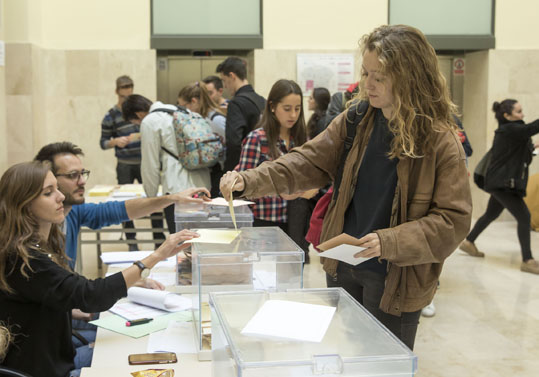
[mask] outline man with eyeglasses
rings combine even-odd
[[[129,184],[137,181],[142,184],[141,172],[140,170],[141,158],[140,125],[124,120],[122,114],[121,107],[126,98],[133,93],[134,87],[133,80],[128,76],[124,75],[116,78],[116,88],[115,92],[118,98],[118,102],[109,110],[102,121],[101,130],[100,146],[104,150],[109,149],[114,147],[117,160],[116,172],[117,174],[117,180],[119,184]],[[122,226],[131,229],[135,227],[132,221],[126,221]],[[129,251],[138,251],[137,244],[128,244]],[[135,234],[127,232],[125,237],[129,240],[136,239]]]
[[[46,145],[39,151],[34,160],[41,161],[49,161],[51,165],[51,170],[56,177],[59,190],[64,194],[64,211],[65,215],[64,230],[66,237],[66,254],[70,258],[69,265],[74,268],[77,256],[78,235],[82,226],[86,226],[95,229],[143,217],[158,211],[177,202],[186,203],[195,203],[209,200],[210,194],[206,188],[191,188],[178,193],[150,198],[140,198],[124,201],[113,201],[96,204],[85,203],[85,186],[91,171],[84,169],[80,156],[84,155],[81,148],[69,142],[59,142]],[[204,192],[203,199],[193,197],[193,194]]]

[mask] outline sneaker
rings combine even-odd
[[[131,252],[135,251],[139,251],[138,245],[136,244],[128,244],[128,250]]]
[[[521,271],[535,274],[539,274],[539,262],[533,259],[530,259],[525,262],[522,262],[521,265],[520,269]]]
[[[479,251],[475,245],[475,244],[465,239],[460,245],[459,248],[471,256],[476,257],[484,257],[484,253]]]
[[[424,317],[433,317],[436,313],[436,309],[434,304],[433,301],[431,303],[422,309],[421,314]]]

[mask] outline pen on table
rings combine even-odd
[[[142,319],[138,319],[127,321],[126,320],[126,325],[127,327],[139,325],[148,323],[154,320],[152,319],[154,318],[140,318]]]

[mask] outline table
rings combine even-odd
[[[103,328],[98,328],[91,368],[82,368],[81,377],[106,376],[131,376],[130,372],[154,368],[159,369],[174,369],[177,377],[188,376],[207,377],[211,376],[212,370],[212,366],[211,361],[199,361],[197,354],[177,354],[178,363],[174,364],[165,364],[143,365],[132,366],[128,364],[128,355],[147,352],[148,336],[135,339]],[[112,273],[122,270],[111,267],[108,271]],[[103,312],[101,316],[112,315],[108,312]],[[167,287],[170,289],[177,291],[178,287]],[[186,287],[182,292],[189,292],[188,288]]]

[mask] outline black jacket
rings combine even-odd
[[[229,102],[227,112],[227,119],[225,128],[226,144],[226,156],[224,166],[224,171],[232,171],[239,162],[243,140],[249,132],[253,130],[258,122],[265,106],[265,99],[254,91],[251,85],[245,85],[236,92],[234,98]]]
[[[499,190],[513,192],[520,196],[525,196],[528,177],[528,168],[532,159],[533,145],[531,141],[531,137],[539,132],[539,119],[527,125],[522,121],[509,122],[500,124],[496,131],[492,148],[492,154],[485,178],[485,191]]]
[[[32,269],[26,279],[20,272],[21,261],[18,257],[15,263],[7,263],[6,271],[13,271],[7,275],[7,283],[16,291],[13,295],[0,290],[0,320],[9,327],[14,337],[14,342],[10,346],[5,360],[0,364],[26,372],[35,377],[67,377],[74,368],[75,351],[71,337],[71,310],[76,307],[86,312],[99,312],[110,309],[119,298],[126,296],[127,290],[122,274],[118,273],[104,279],[89,280],[75,273],[66,270],[55,263],[44,254],[31,251],[32,258],[29,263]]]

